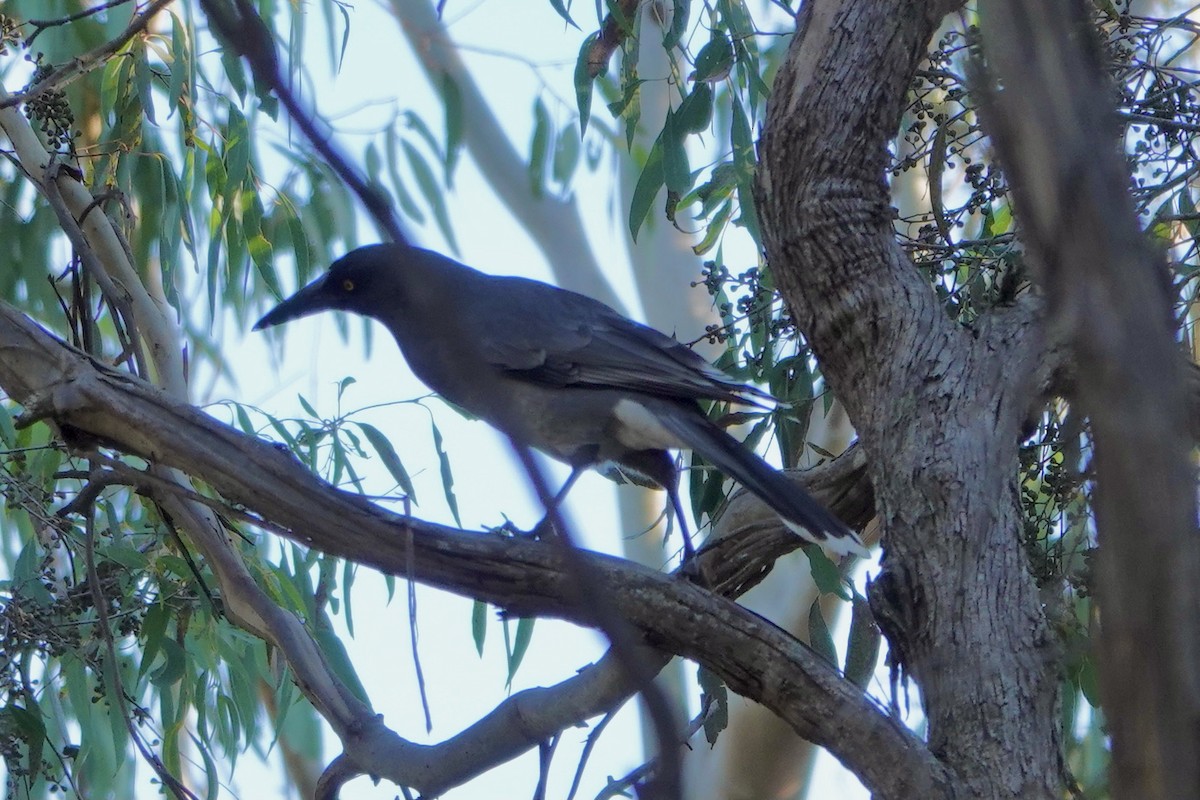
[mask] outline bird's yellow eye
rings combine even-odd
[[[355,289],[355,285],[354,281],[346,278],[343,282],[343,288],[346,292],[350,292]]]

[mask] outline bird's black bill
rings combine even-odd
[[[255,323],[253,330],[260,330],[329,309],[330,308],[325,290],[325,275],[307,285],[285,300]]]

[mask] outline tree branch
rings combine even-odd
[[[292,457],[265,442],[252,439],[124,373],[104,368],[41,330],[11,306],[0,304],[0,385],[33,416],[48,418],[166,467],[178,468],[208,483],[228,499],[290,529],[292,540],[381,570],[496,604],[515,613],[561,617],[587,626],[594,616],[575,590],[574,577],[550,545],[458,531],[387,513],[364,499],[324,485]],[[699,587],[616,558],[584,554],[615,607],[656,648],[697,660],[720,674],[734,690],[771,708],[800,734],[827,747],[881,797],[945,797],[952,787],[947,773],[922,743],[804,646],[768,622]],[[358,718],[358,727],[339,731],[350,755],[361,770],[412,786],[424,763],[414,749],[377,721]],[[719,580],[726,574],[725,558],[705,554],[704,569]]]

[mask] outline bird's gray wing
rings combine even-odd
[[[485,360],[526,380],[557,386],[587,386],[624,389],[673,398],[713,399],[744,403],[768,397],[734,380],[673,338],[631,320],[592,298],[545,284],[514,278],[495,278],[504,288],[490,294],[511,299],[507,308],[476,298],[470,317]],[[536,313],[516,313],[512,310],[536,309]]]

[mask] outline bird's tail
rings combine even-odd
[[[855,532],[835,517],[802,488],[790,480],[701,414],[680,411],[673,408],[662,408],[655,415],[660,423],[689,447],[758,497],[777,513],[789,528],[803,538],[838,554],[852,554],[868,557],[869,553]]]

